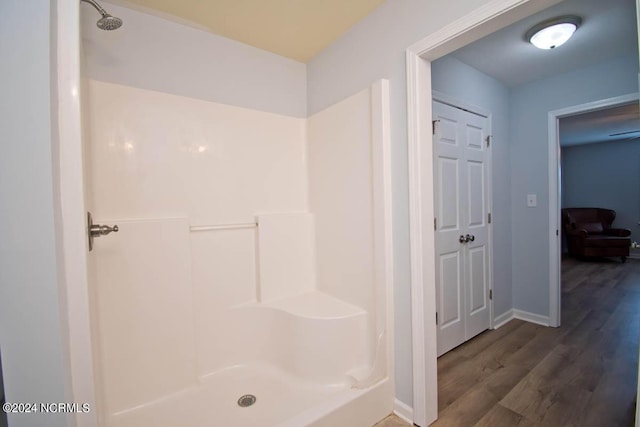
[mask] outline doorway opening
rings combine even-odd
[[[435,271],[435,234],[431,223],[434,215],[433,158],[430,141],[431,136],[432,104],[431,62],[457,49],[546,8],[550,4],[540,0],[507,0],[488,4],[483,8],[465,16],[408,48],[406,53],[407,67],[407,109],[409,158],[410,230],[411,278],[413,365],[413,423],[424,427],[436,420],[438,415],[437,393],[429,392],[437,389],[437,329],[434,321],[436,312]]]
[[[567,196],[563,188],[565,184],[562,179],[562,149],[567,147],[562,146],[561,136],[561,120],[590,116],[589,120],[595,121],[593,125],[589,125],[583,118],[581,122],[573,119],[573,127],[600,126],[614,126],[623,119],[619,116],[628,106],[639,103],[639,93],[630,94],[604,99],[598,101],[581,104],[566,108],[549,112],[549,153],[556,153],[556,157],[550,157],[550,170],[556,171],[553,176],[557,178],[556,186],[558,209],[565,207],[579,207],[571,200],[567,200]],[[619,139],[611,138],[619,135],[609,135],[608,139],[588,141],[590,143],[629,142],[635,139],[634,135],[626,137],[627,132],[622,132]],[[558,274],[560,278],[561,271],[563,248],[561,239],[557,257]],[[581,203],[584,207],[600,205],[600,202]],[[616,210],[616,206],[601,206]],[[585,143],[577,144],[581,141],[576,141],[575,145],[585,146]],[[633,200],[636,195],[630,195],[629,200]],[[570,144],[574,137],[568,136]],[[635,180],[637,176],[633,176],[629,179]],[[558,311],[560,302],[558,293]],[[633,224],[628,220],[626,225]],[[637,106],[631,110],[637,111]],[[567,146],[573,148],[573,144]],[[616,126],[626,126],[623,124]],[[557,227],[561,227],[560,222]],[[596,125],[599,121],[600,125]]]
[[[435,274],[435,233],[432,226],[435,215],[434,199],[433,160],[430,143],[432,112],[432,62],[470,43],[546,8],[551,5],[533,0],[522,2],[502,2],[498,5],[492,3],[485,8],[459,20],[410,47],[407,51],[407,80],[410,202],[412,310],[414,389],[414,422],[419,425],[427,425],[437,418],[437,395],[428,391],[437,389],[437,329],[433,321],[436,309]],[[544,186],[531,193],[543,194],[540,214],[548,218],[538,218],[537,239],[546,243],[537,246],[538,257],[542,257],[537,273],[539,282],[550,284],[538,304],[538,309],[526,314],[531,315],[527,320],[551,326],[558,326],[560,321],[559,271],[557,266],[560,254],[559,221],[559,204],[556,193],[559,176],[555,176],[557,169],[553,168],[553,158],[558,156],[557,149],[546,147],[549,151],[544,156],[546,165],[538,164],[544,175],[544,167],[549,166],[548,177],[540,178]],[[550,139],[546,126],[546,119],[543,115],[543,122],[536,127],[544,134],[537,140]],[[541,226],[544,222],[545,231],[543,235]],[[545,314],[548,306],[548,316],[534,314]],[[553,104],[544,114],[553,109]],[[554,106],[567,104],[563,102]],[[599,99],[593,96],[589,99]]]

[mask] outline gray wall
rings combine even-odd
[[[0,348],[2,352],[3,377],[7,402],[65,402],[66,369],[61,341],[61,321],[56,260],[56,237],[54,233],[55,212],[52,163],[55,157],[52,147],[52,91],[50,59],[51,15],[56,4],[47,0],[1,0],[0,5],[0,55],[3,59],[2,78],[0,82],[0,128],[2,132],[2,154],[0,158],[0,299]],[[9,423],[12,427],[44,425],[53,427],[68,425],[66,415],[9,414]]]
[[[95,23],[99,16],[93,7],[85,3],[81,4],[83,49],[86,56],[86,72],[88,78],[232,105],[297,117],[306,117],[306,65],[202,30],[105,2],[104,6],[110,13],[123,19],[123,26],[116,31],[107,32],[97,29]]]
[[[432,88],[460,100],[482,108],[491,112],[492,156],[493,175],[492,212],[493,225],[494,295],[494,318],[512,309],[511,262],[511,202],[510,185],[509,126],[509,90],[500,82],[450,56],[432,62]]]
[[[617,214],[614,226],[624,228],[629,228],[632,232],[632,241],[640,242],[640,227],[638,223],[640,219],[640,140],[624,142],[620,141],[566,147],[562,149],[562,207],[601,207],[615,210]]]
[[[612,60],[514,88],[511,93],[511,118],[510,122],[511,148],[511,192],[512,200],[513,294],[514,308],[545,316],[549,314],[549,291],[548,232],[549,228],[548,149],[547,137],[548,129],[548,112],[554,110],[635,92],[638,90],[638,56],[630,56]],[[538,204],[537,208],[527,208],[526,194],[537,194]]]

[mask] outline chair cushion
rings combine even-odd
[[[601,234],[604,230],[601,222],[590,222],[586,223],[579,223],[575,224],[575,228],[578,229],[583,229],[587,231],[587,233],[592,234]]]
[[[602,235],[597,235],[593,236],[589,236],[584,239],[584,247],[626,247],[630,246],[630,239],[625,237],[610,236]]]

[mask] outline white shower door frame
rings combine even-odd
[[[91,410],[87,413],[68,415],[68,425],[80,427],[98,427],[100,418],[96,404],[90,317],[87,260],[88,249],[83,165],[81,103],[80,28],[80,3],[76,0],[58,0],[52,4],[56,7],[54,26],[55,40],[52,39],[54,81],[52,85],[57,88],[57,93],[52,96],[52,102],[57,101],[57,116],[52,119],[53,140],[57,142],[58,166],[54,165],[53,185],[59,200],[59,219],[56,223],[56,235],[58,243],[58,261],[61,323],[68,328],[62,330],[63,345],[69,351],[64,355],[69,371],[64,373],[67,379],[67,402],[88,403]]]

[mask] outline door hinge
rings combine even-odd
[[[490,213],[488,213],[488,223],[491,224],[492,220],[492,214]]]
[[[438,325],[438,314],[436,311],[436,325]]]
[[[439,119],[437,120],[433,120],[432,123],[432,134],[435,135],[436,129],[436,123],[440,121]]]
[[[489,147],[490,147],[491,140],[491,136],[489,134],[486,138],[486,146]]]
[[[437,230],[437,218],[434,218],[434,230]]]
[[[556,236],[559,236],[559,231],[560,230],[556,229]]]
[[[492,300],[493,298],[492,288],[491,290],[490,288],[489,293],[489,299]]]

